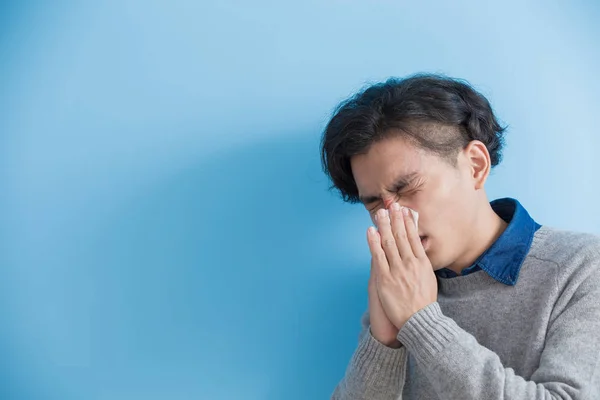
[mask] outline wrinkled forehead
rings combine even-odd
[[[391,188],[400,181],[415,177],[414,175],[422,173],[424,167],[426,166],[424,162],[424,152],[405,140],[393,138],[384,140],[373,145],[371,147],[367,153],[352,157],[351,164],[353,176],[361,195],[381,194],[384,189]]]

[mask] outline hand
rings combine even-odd
[[[387,317],[382,307],[377,290],[375,274],[374,270],[375,268],[374,262],[372,258],[371,263],[371,273],[368,284],[368,305],[370,320],[370,325],[371,335],[378,341],[386,346],[393,348],[398,348],[401,346],[399,341],[397,340],[398,330]]]
[[[373,262],[377,292],[385,314],[394,326],[399,330],[418,311],[437,300],[437,284],[431,263],[427,257],[409,210],[394,203],[389,211],[384,209],[378,211],[376,218],[378,233],[373,227],[369,228],[368,240]]]

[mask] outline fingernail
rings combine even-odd
[[[404,207],[403,208],[402,210],[404,215],[407,216],[408,216],[409,212],[408,208]]]
[[[383,209],[383,208],[378,211],[377,216],[379,218],[385,218],[388,214],[388,213],[387,209]]]
[[[400,205],[399,204],[395,202],[395,203],[392,204],[392,208],[395,210],[399,210],[400,209]]]

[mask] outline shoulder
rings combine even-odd
[[[535,233],[529,255],[537,260],[549,262],[556,265],[559,277],[565,278],[574,275],[572,274],[587,276],[594,273],[600,276],[600,236],[595,234],[557,229],[552,227],[543,226]]]
[[[542,226],[534,235],[531,251],[531,253],[537,256],[543,256],[555,258],[562,258],[559,256],[569,257],[575,255],[581,255],[592,254],[596,255],[600,254],[600,236],[596,234],[563,230],[547,226]]]

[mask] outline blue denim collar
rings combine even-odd
[[[493,209],[509,225],[496,241],[477,259],[473,265],[462,271],[463,276],[477,271],[482,270],[499,282],[512,286],[516,284],[522,264],[531,246],[535,232],[539,229],[540,225],[534,221],[526,210],[516,199],[510,198],[496,199],[490,203]],[[451,278],[459,275],[445,268],[435,272],[440,278]]]

